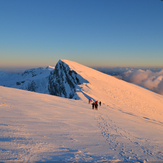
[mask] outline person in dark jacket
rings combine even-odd
[[[99,103],[100,107],[101,105],[101,100]]]
[[[94,109],[95,103],[93,101],[92,105],[92,109]]]

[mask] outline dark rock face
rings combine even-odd
[[[52,71],[49,77],[49,93],[52,95],[54,95],[62,97],[71,98],[71,99],[76,97],[76,86],[83,83],[84,82],[88,82],[84,79],[78,74],[73,70],[70,69],[69,66],[60,60],[57,64],[54,71]]]

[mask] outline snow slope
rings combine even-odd
[[[80,100],[69,99],[45,94],[43,94],[16,89],[12,88],[0,87],[0,129],[1,133],[0,138],[0,161],[12,160],[27,161],[113,161],[163,161],[163,122],[162,117],[163,111],[163,97],[160,95],[130,83],[126,82],[71,61],[65,60],[60,60],[65,64],[69,66],[70,70],[74,71],[87,81],[76,86],[76,93]],[[90,99],[102,101],[102,106],[97,110],[93,110],[88,102],[89,97]]]
[[[89,81],[89,83],[82,83],[84,84],[78,86],[79,92],[83,92],[83,95],[86,94],[86,96],[85,100],[87,101],[87,97],[89,96],[94,99],[96,100],[100,100],[106,105],[110,107],[115,109],[115,108],[124,112],[126,112],[135,116],[140,116],[143,118],[149,119],[151,121],[156,122],[162,124],[163,122],[163,97],[160,95],[133,84],[129,83],[106,74],[100,72],[82,65],[74,62],[66,60],[61,60],[64,62],[69,65],[70,69],[71,68],[78,73],[85,79]]]

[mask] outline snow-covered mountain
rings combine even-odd
[[[155,110],[158,110],[162,112],[162,103],[158,99],[162,97],[150,91],[133,84],[118,79],[112,76],[110,76],[88,67],[72,61],[62,59],[57,62],[55,69],[54,67],[31,69],[27,70],[23,73],[19,74],[12,74],[1,72],[0,76],[1,78],[0,85],[4,85],[8,87],[17,88],[30,91],[49,94],[73,99],[81,99],[85,101],[91,99],[94,101],[98,100],[98,101],[102,100],[103,103],[108,104],[112,107],[114,107],[116,101],[116,107],[117,105],[120,109],[122,104],[125,105],[125,110],[130,110],[132,106],[133,108],[132,112],[143,114],[148,110],[146,114],[150,114],[148,118],[155,120]],[[162,117],[162,113],[156,116],[158,121],[163,122]],[[154,99],[149,103],[149,98],[154,95],[158,97]],[[140,103],[139,99],[143,99],[144,105],[143,103],[143,110]]]
[[[54,70],[54,67],[49,67],[49,65],[46,69],[42,68],[32,69],[27,70],[23,73],[19,74],[8,73],[1,71],[0,74],[0,84],[1,86],[5,86],[15,88],[26,90],[40,93],[44,93],[58,96],[63,97],[69,98],[80,99],[79,98],[76,93],[76,89],[77,85],[79,85],[83,83],[88,83],[88,81],[83,78],[67,65],[64,61],[60,60],[59,60]]]
[[[84,79],[81,75],[77,74],[73,69],[70,69],[69,65],[67,65],[64,61],[60,60],[59,60],[54,70],[54,67],[49,67],[49,65],[46,69],[42,68],[32,69],[27,70],[23,73],[16,74],[3,72],[2,70],[0,73],[0,84],[1,86],[5,86],[15,88],[26,90],[40,93],[44,93],[68,98],[79,99],[79,98],[76,93],[76,87],[81,84],[86,83],[88,83],[88,81]]]
[[[0,129],[1,133],[0,138],[0,161],[12,160],[27,161],[117,161],[135,161],[139,162],[148,161],[163,161],[163,96],[138,86],[105,74],[75,62],[66,60],[60,60],[54,69],[49,71],[39,69],[36,74],[34,70],[29,70],[23,74],[17,74],[16,79],[10,74],[3,73],[1,76],[6,76],[6,79],[11,79],[16,82],[20,82],[26,79],[31,79],[43,81],[44,77],[46,78],[45,83],[47,92],[58,96],[54,96],[10,88],[0,86]],[[90,98],[94,101],[102,101],[102,106],[99,106],[98,110],[93,110],[91,104],[87,104]],[[21,83],[19,86],[25,83]]]
[[[43,68],[31,69],[27,70],[23,73],[19,74],[11,74],[3,72],[0,72],[1,81],[0,79],[0,85],[9,87],[22,89],[40,93],[44,93],[72,99],[81,99],[85,101],[91,99],[94,101],[98,100],[98,101],[102,100],[103,103],[108,104],[112,107],[114,107],[116,101],[116,107],[117,105],[120,109],[122,104],[125,105],[125,110],[130,110],[131,107],[135,108],[131,111],[142,114],[143,114],[148,110],[153,110],[145,114],[149,114],[149,118],[155,120],[155,110],[159,110],[162,112],[162,103],[158,99],[162,97],[150,91],[133,84],[120,80],[112,76],[110,76],[88,67],[72,61],[62,59],[58,61],[55,68],[51,67]],[[154,95],[158,97],[152,100],[149,106],[149,98]],[[139,99],[143,99],[144,104],[143,105],[144,108],[142,109]],[[159,119],[162,123],[162,113],[161,115],[157,115],[157,120]]]
[[[40,67],[40,68],[26,70],[24,73],[8,73],[1,71],[0,72],[0,85],[3,86],[15,88],[31,91],[42,93],[46,93],[49,94],[48,87],[49,76],[51,71],[54,70],[54,67],[51,67],[49,66],[45,68]]]

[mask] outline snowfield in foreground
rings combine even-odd
[[[76,92],[79,100],[70,99],[44,94],[0,86],[0,161],[12,160],[21,161],[141,161],[163,161],[163,96],[140,87],[115,78],[74,62],[65,60],[61,60],[88,82],[76,86]],[[102,101],[102,106],[99,106],[98,110],[93,110],[91,104],[87,104],[90,97],[94,100]]]

